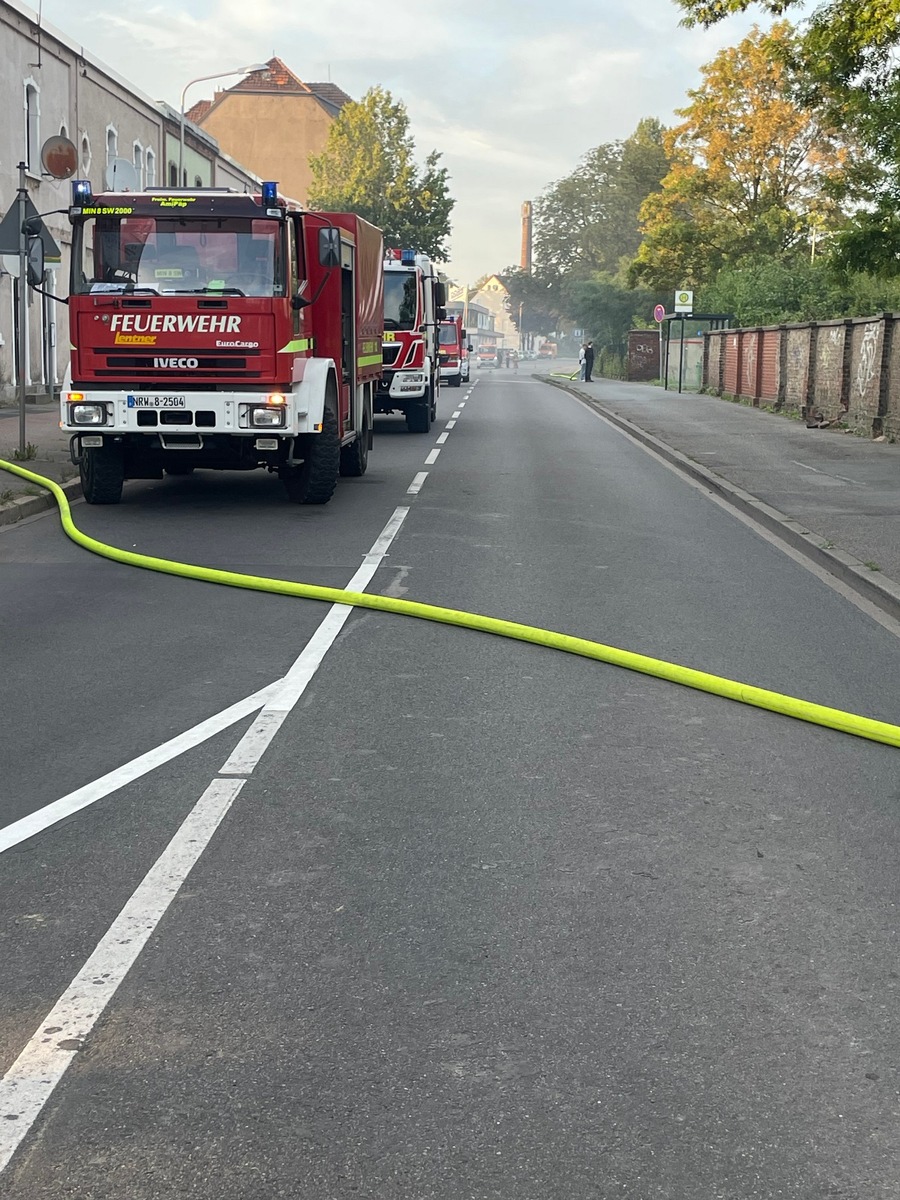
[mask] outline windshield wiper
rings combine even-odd
[[[246,293],[240,289],[229,287],[203,287],[195,289],[174,289],[166,294],[210,294],[233,295],[245,297]]]

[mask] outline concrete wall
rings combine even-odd
[[[661,378],[660,353],[660,337],[658,329],[629,330],[627,343],[626,366],[626,379],[635,382],[645,382],[654,381]]]
[[[215,138],[221,150],[246,166],[262,179],[278,181],[281,193],[305,204],[311,180],[308,158],[324,149],[333,118],[313,96],[307,94],[250,92],[245,93],[226,91],[218,94],[213,106],[202,122],[202,129]]]
[[[900,314],[884,313],[874,317],[751,329],[715,331],[706,335],[703,378],[706,391],[731,395],[780,410],[795,411],[812,423],[841,423],[861,435],[900,437]]]

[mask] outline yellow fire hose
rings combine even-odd
[[[101,542],[80,531],[73,522],[67,497],[55,481],[42,477],[14,463],[0,460],[0,468],[49,490],[57,501],[63,530],[72,541],[91,552],[122,564],[211,583],[389,612],[506,637],[597,660],[872,741],[900,747],[900,726],[828,707],[586,639],[492,617],[375,594],[352,592],[337,588],[241,574],[133,553]]]

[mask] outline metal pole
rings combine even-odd
[[[666,321],[666,327],[665,353],[664,376],[664,390],[669,391],[669,371],[670,349],[671,321]]]
[[[681,320],[681,336],[679,354],[679,374],[678,393],[682,394],[684,358],[684,343],[685,317],[682,313]]]
[[[25,227],[27,212],[26,165],[23,161],[18,164],[19,176],[19,185],[17,199],[19,240],[18,327],[19,371],[18,382],[19,420],[19,460],[24,460],[26,452],[26,394],[28,349],[27,344],[27,238]]]
[[[660,373],[662,377],[663,365],[663,321],[659,322],[658,336],[659,344],[658,357],[658,361]]]
[[[178,177],[176,183],[176,187],[182,187],[182,179],[185,137],[185,105],[186,93],[192,81],[187,84],[183,90],[181,99],[180,122],[179,160],[178,165]]]

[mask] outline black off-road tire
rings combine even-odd
[[[329,390],[323,415],[323,428],[321,433],[305,435],[303,449],[305,460],[300,466],[288,469],[281,475],[290,502],[300,504],[325,504],[330,500],[334,492],[339,472],[341,456],[340,439],[333,393]]]
[[[124,456],[121,448],[113,446],[81,449],[80,478],[85,501],[89,504],[117,504],[121,501],[124,479]]]
[[[450,378],[450,386],[459,388],[461,385],[463,375],[459,374]]]
[[[369,448],[369,426],[368,417],[364,417],[362,427],[355,441],[341,448],[340,457],[340,475],[344,477],[360,477],[366,473]]]

